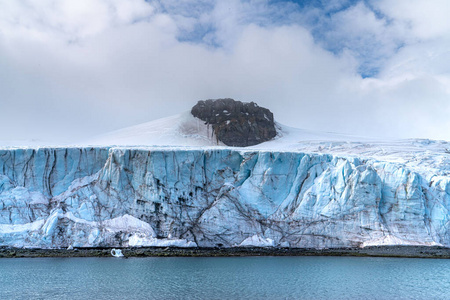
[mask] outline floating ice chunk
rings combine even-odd
[[[116,249],[114,247],[111,251],[111,255],[114,257],[124,257],[124,256],[121,250],[120,249]]]

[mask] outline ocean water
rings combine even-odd
[[[28,258],[0,259],[0,299],[450,299],[450,260],[390,258],[344,257],[240,257],[218,258],[173,258]]]

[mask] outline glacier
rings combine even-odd
[[[419,167],[417,156],[407,162],[391,159],[383,152],[385,159],[365,153],[351,155],[344,151],[351,143],[334,143],[330,148],[311,142],[302,149],[270,149],[215,147],[131,147],[121,146],[22,148],[0,148],[0,246],[35,248],[166,246],[187,247],[228,247],[243,246],[324,248],[343,247],[361,247],[373,245],[435,245],[450,246],[449,221],[450,197],[450,175],[445,164],[440,165],[423,158]],[[433,158],[444,159],[446,155]],[[353,149],[362,149],[357,144]]]

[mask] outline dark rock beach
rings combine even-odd
[[[450,258],[450,248],[435,246],[371,246],[363,248],[338,248],[322,249],[300,248],[286,248],[268,247],[264,248],[254,247],[212,248],[188,248],[166,247],[138,247],[116,248],[122,250],[125,258],[130,257],[225,257],[248,256],[350,256],[373,257],[394,257],[417,258],[439,258],[446,259]],[[0,258],[41,257],[112,257],[111,252],[112,248],[86,248],[64,249],[41,249],[19,248],[0,247]]]

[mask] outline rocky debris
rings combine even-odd
[[[417,258],[433,258],[450,259],[450,248],[435,246],[373,246],[375,247],[357,248],[327,248],[323,249],[307,248],[258,247],[233,247],[229,248],[217,247],[195,247],[189,248],[167,247],[124,247],[120,249],[124,254],[124,258],[133,257],[220,257],[243,256],[346,256],[369,257],[394,257]],[[0,247],[0,258],[33,257],[110,257],[111,248],[95,247],[83,247],[71,249],[50,249],[22,248]]]
[[[218,140],[229,146],[245,147],[259,144],[273,139],[276,135],[276,131],[272,112],[269,109],[258,106],[255,102],[246,103],[228,98],[224,99],[206,100],[199,101],[191,110],[192,115],[206,122],[206,124],[211,125]]]

